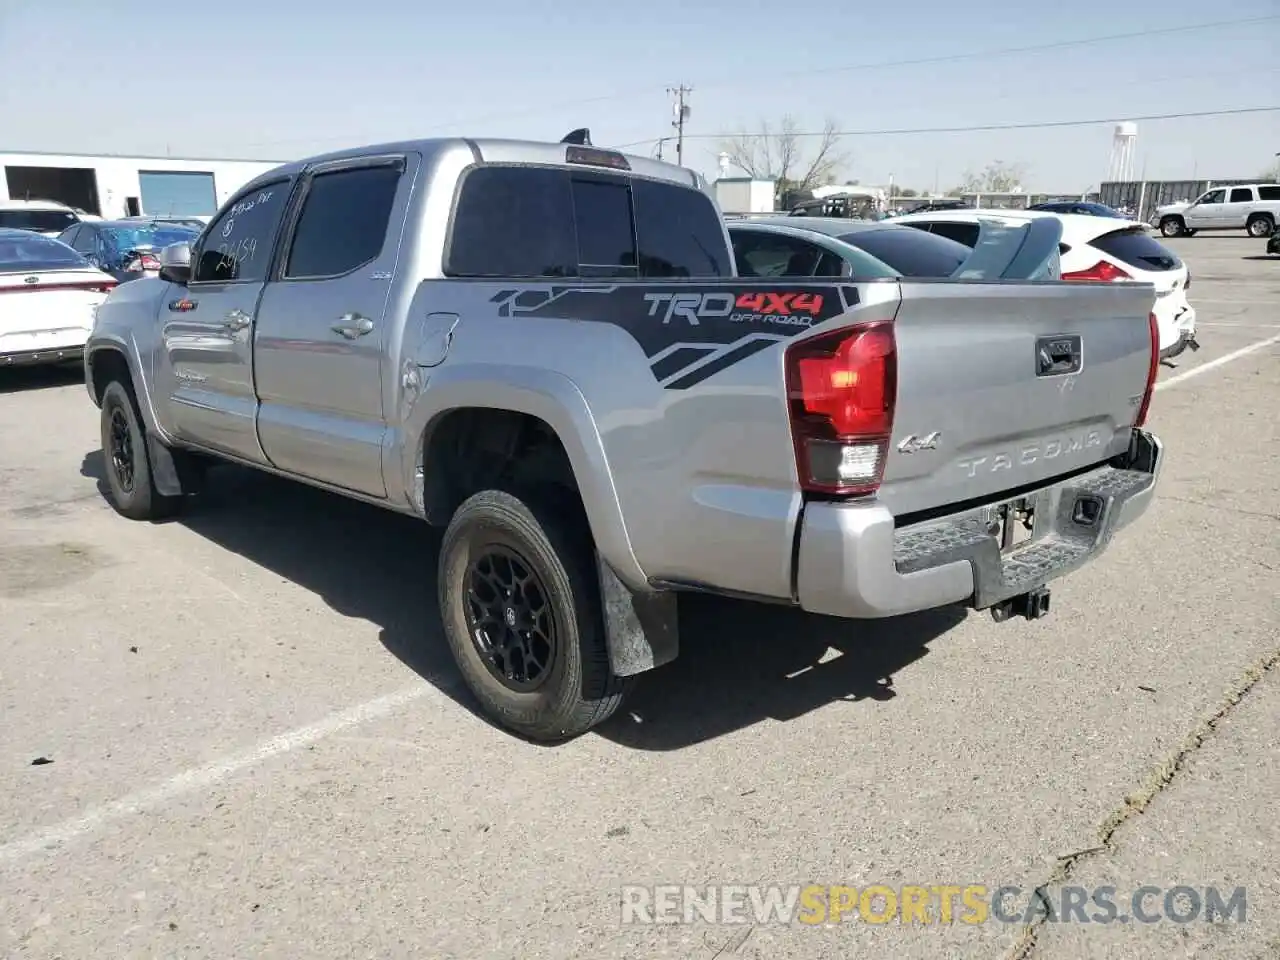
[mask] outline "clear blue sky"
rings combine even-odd
[[[820,4],[655,0],[639,3],[503,0],[453,4],[416,0],[251,0],[130,4],[100,0],[0,0],[0,150],[290,159],[351,145],[446,133],[556,139],[574,126],[589,126],[596,144],[614,145],[669,135],[672,112],[666,88],[683,82],[693,87],[688,133],[699,138],[752,127],[790,112],[804,129],[819,129],[828,117],[845,129],[871,130],[1134,116],[1280,104],[1280,4],[1275,0],[1045,3],[935,0]],[[945,189],[994,158],[1026,165],[1028,187],[1058,191],[1082,190],[1105,176],[1112,129],[1104,125],[1084,128],[847,137],[842,179]],[[1280,112],[1140,123],[1136,167],[1152,178],[1257,176],[1280,152]],[[1264,22],[931,64],[867,66],[1252,17],[1276,17]],[[713,137],[689,141],[685,162],[714,177],[720,142]]]

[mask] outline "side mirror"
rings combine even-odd
[[[180,242],[169,245],[162,250],[159,258],[160,262],[159,277],[169,282],[182,285],[186,285],[191,279],[191,245],[187,242]]]

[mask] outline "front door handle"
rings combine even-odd
[[[332,331],[347,339],[352,340],[369,333],[373,330],[373,322],[368,318],[355,313],[348,313],[339,318],[339,322],[331,327]]]
[[[234,309],[225,316],[222,326],[231,331],[237,332],[246,328],[251,324],[252,319],[249,315],[238,309]]]

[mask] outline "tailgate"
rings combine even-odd
[[[1125,451],[1145,386],[1150,360],[1149,316],[1155,293],[1148,283],[972,283],[912,281],[901,283],[902,300],[895,324],[898,359],[898,381],[894,431],[879,497],[898,515],[979,499],[991,499],[1100,462]]]

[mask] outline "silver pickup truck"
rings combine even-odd
[[[678,655],[677,596],[702,590],[847,618],[883,618],[953,603],[1031,619],[1048,612],[1048,581],[1084,564],[1148,507],[1161,463],[1161,444],[1143,429],[1157,371],[1151,285],[843,277],[811,282],[737,279],[726,228],[702,178],[686,169],[573,142],[543,143],[452,138],[362,148],[282,166],[251,182],[221,209],[194,245],[166,248],[160,277],[119,286],[101,306],[85,354],[85,385],[100,414],[110,496],[119,513],[141,521],[172,513],[204,480],[208,463],[231,460],[444,526],[437,581],[443,628],[462,675],[490,719],[528,738],[557,741],[583,732],[615,711],[632,679]]]

